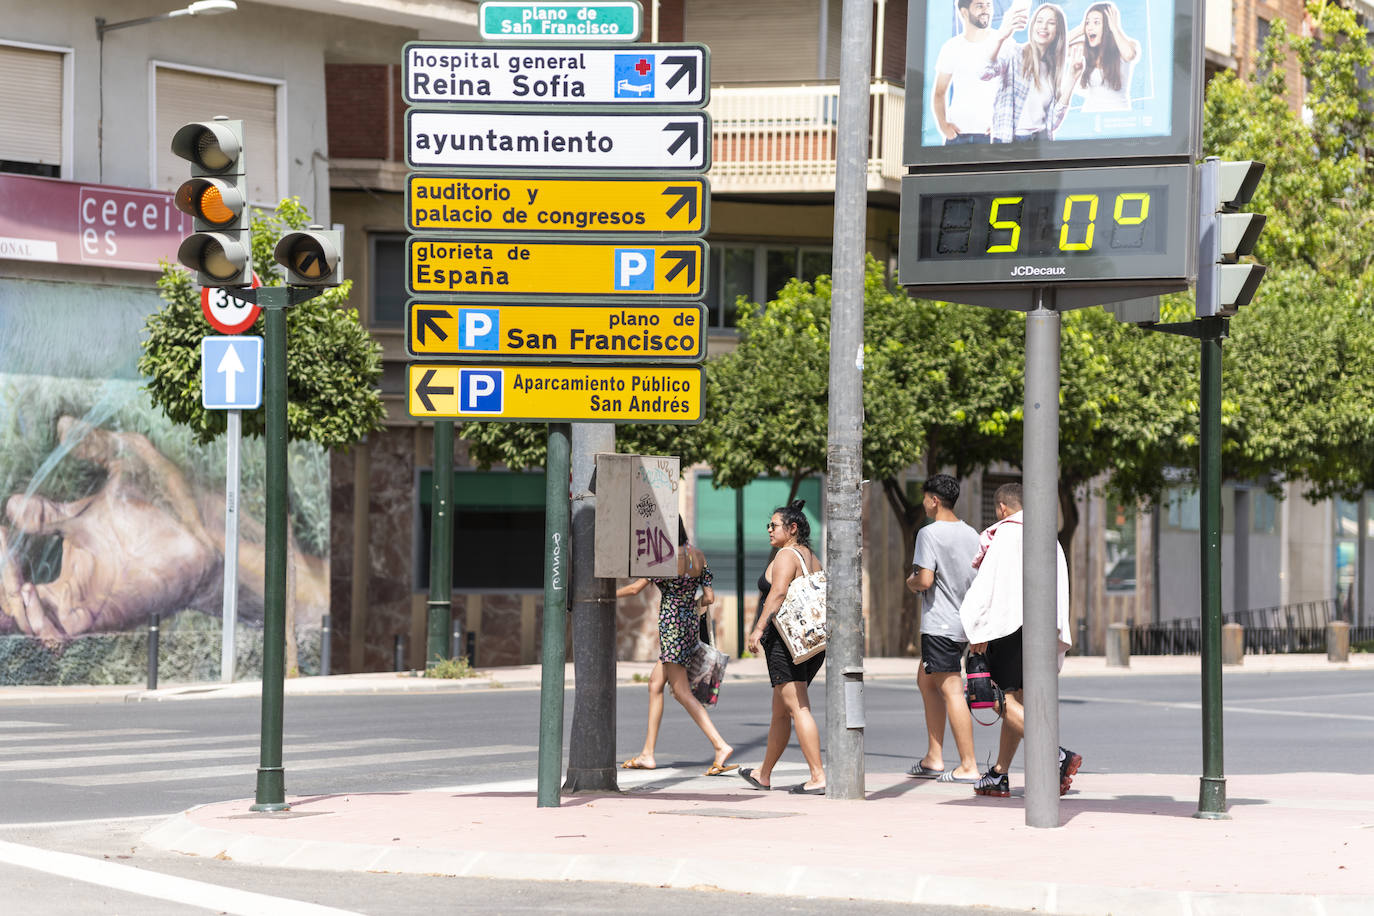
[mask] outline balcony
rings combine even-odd
[[[712,87],[708,110],[713,122],[713,162],[709,175],[713,193],[802,192],[834,193],[835,185],[836,126],[839,84],[808,85]],[[901,159],[904,110],[904,87],[881,81],[870,84],[870,121],[867,190],[898,193],[903,169]]]

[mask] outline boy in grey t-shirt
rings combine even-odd
[[[908,588],[925,596],[921,628],[921,663],[917,678],[924,705],[928,742],[927,753],[908,770],[910,776],[973,784],[980,775],[974,754],[972,718],[964,700],[960,665],[967,643],[958,614],[964,595],[977,573],[972,564],[980,548],[978,532],[955,516],[953,507],[959,495],[958,481],[950,475],[936,474],[924,483],[923,509],[932,521],[917,532],[912,571],[906,581]],[[944,770],[942,742],[947,718],[961,759],[957,769]]]

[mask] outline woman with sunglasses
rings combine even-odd
[[[740,769],[740,775],[757,790],[771,790],[771,773],[787,746],[794,728],[804,757],[810,770],[809,779],[789,789],[792,794],[825,795],[826,776],[822,764],[818,730],[811,711],[807,688],[824,663],[824,651],[799,664],[795,663],[772,621],[773,616],[780,608],[793,580],[823,568],[809,545],[809,523],[803,512],[804,500],[794,500],[786,506],[775,509],[767,526],[770,546],[774,549],[773,558],[758,582],[760,592],[757,616],[747,644],[751,653],[764,655],[773,691],[772,711],[764,759],[760,767]]]

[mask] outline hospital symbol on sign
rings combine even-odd
[[[616,54],[614,64],[614,98],[634,98],[641,99],[654,97],[654,56],[650,54]]]

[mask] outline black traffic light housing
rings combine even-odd
[[[290,232],[280,238],[274,250],[274,258],[286,271],[286,286],[295,286],[321,288],[338,286],[342,279],[342,244],[341,233],[337,230],[330,230],[318,225],[313,225],[306,229]]]
[[[177,130],[171,142],[171,152],[190,163],[191,178],[178,187],[174,200],[177,208],[193,217],[193,234],[184,239],[178,250],[178,261],[196,274],[196,282],[205,287],[246,287],[252,284],[251,244],[247,199],[243,121],[218,117],[210,121],[187,123]]]

